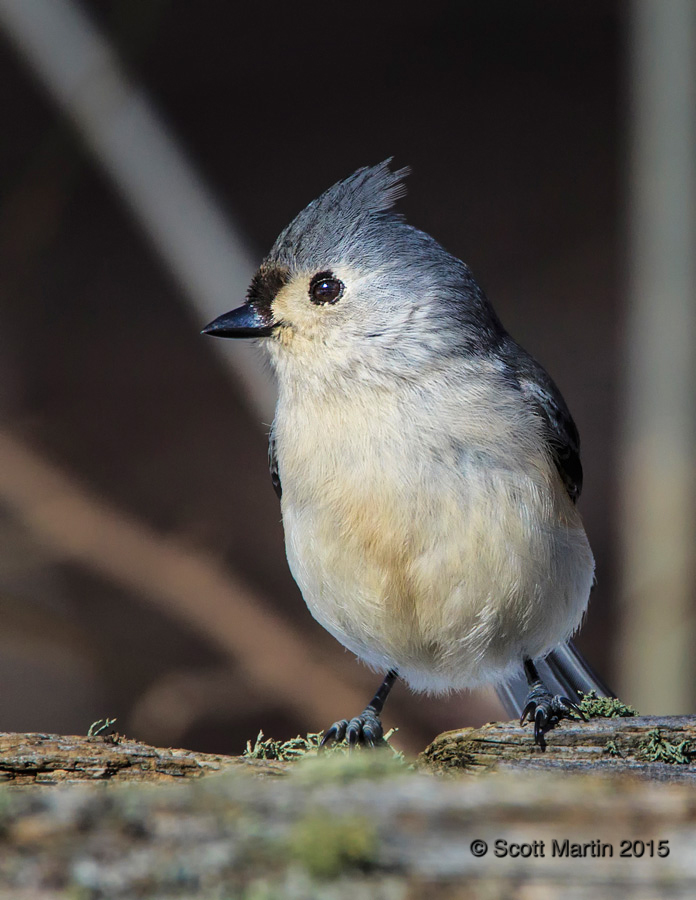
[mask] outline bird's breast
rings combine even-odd
[[[527,434],[516,455],[501,454],[495,423],[472,433],[438,416],[406,415],[388,395],[380,404],[338,404],[325,408],[314,402],[278,412],[274,428],[283,496],[282,504],[288,561],[312,614],[344,644],[373,665],[435,672],[457,661],[460,683],[474,683],[480,676],[471,670],[471,660],[494,659],[502,667],[510,654],[518,656],[529,632],[538,635],[531,643],[538,653],[550,640],[544,628],[561,638],[576,624],[588,597],[593,565],[584,532],[552,466]],[[455,684],[452,673],[442,675],[442,683]],[[553,601],[557,612],[546,616]]]

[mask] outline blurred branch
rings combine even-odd
[[[131,710],[127,725],[129,733],[141,735],[164,746],[180,746],[184,736],[194,725],[202,720],[226,720],[230,709],[234,709],[236,717],[258,713],[260,706],[264,705],[262,699],[239,673],[228,666],[214,669],[170,671],[149,686]],[[275,705],[271,697],[267,707]]]
[[[626,332],[627,357],[621,467],[623,510],[621,537],[623,544],[622,602],[623,606],[621,693],[646,712],[684,712],[694,708],[696,672],[693,650],[696,634],[694,606],[696,523],[696,481],[694,463],[696,428],[694,389],[696,382],[696,5],[693,0],[633,0],[631,20],[631,171],[629,217],[629,297]]]
[[[0,432],[0,499],[13,509],[41,542],[70,560],[78,562],[136,592],[141,598],[182,623],[233,659],[240,672],[259,692],[296,711],[312,728],[327,727],[340,710],[358,712],[366,700],[358,691],[340,681],[331,670],[312,657],[311,648],[293,626],[281,620],[263,600],[213,558],[174,539],[160,536],[145,524],[108,505],[10,435]]]
[[[0,0],[0,25],[21,52],[54,99],[70,117],[93,154],[135,216],[160,257],[189,300],[201,325],[241,301],[256,265],[240,233],[225,216],[145,96],[123,73],[114,50],[72,0]],[[272,419],[275,393],[269,375],[255,349],[235,343],[232,347],[211,341],[235,371],[262,420],[268,423]]]

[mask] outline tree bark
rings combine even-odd
[[[110,781],[117,782],[141,782],[160,783],[195,778],[233,768],[245,768],[264,775],[282,774],[288,764],[277,761],[258,760],[201,753],[178,749],[161,749],[117,736],[95,737],[40,734],[6,734],[0,734],[0,781],[20,785]]]
[[[546,735],[545,751],[534,745],[531,725],[521,728],[517,722],[496,723],[442,733],[419,755],[418,766],[437,773],[450,772],[478,774],[496,770],[535,770],[584,772],[590,774],[631,774],[658,781],[694,780],[696,776],[696,717],[632,717],[624,718],[596,718],[586,722],[567,720]],[[0,734],[0,781],[21,785],[89,781],[115,781],[163,782],[194,778],[232,768],[245,769],[259,775],[278,776],[292,769],[292,761],[235,757],[201,753],[180,749],[161,749],[117,735],[89,737],[40,734]]]
[[[696,758],[696,717],[635,717],[621,718],[594,718],[589,721],[566,720],[546,735],[546,750],[534,746],[532,725],[521,728],[517,722],[494,723],[478,728],[468,728],[442,733],[419,756],[421,764],[439,770],[459,770],[474,773],[494,770],[521,769],[557,770],[604,774],[630,773],[654,780],[693,780],[696,775],[696,765],[691,764]]]
[[[696,720],[689,718],[631,719],[564,722],[549,735],[545,754],[534,747],[531,731],[509,722],[442,734],[424,752],[415,771],[385,752],[324,755],[298,764],[158,749],[116,737],[60,737],[52,735],[0,735],[0,767],[6,782],[25,787],[0,791],[0,893],[4,900],[63,900],[77,896],[169,900],[173,897],[349,897],[450,900],[478,900],[481,896],[517,899],[564,896],[565,900],[617,900],[621,898],[691,900],[696,879],[696,807],[691,783],[663,784],[668,769],[674,778],[692,779],[691,742],[696,735]],[[76,781],[58,790],[36,786]],[[661,754],[684,762],[648,761]]]

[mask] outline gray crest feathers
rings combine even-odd
[[[371,226],[384,219],[397,201],[407,193],[403,180],[411,171],[406,167],[394,171],[390,169],[391,157],[375,166],[360,168],[349,177],[335,184],[307,206],[280,234],[265,262],[278,265],[309,267],[320,263],[327,253],[346,252],[357,235],[365,237]],[[401,217],[391,212],[389,218],[401,222]]]

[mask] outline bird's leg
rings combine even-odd
[[[546,746],[544,734],[558,723],[563,718],[569,716],[573,711],[583,719],[587,718],[577,704],[566,697],[561,695],[552,695],[542,681],[532,660],[527,658],[524,662],[525,673],[530,687],[525,706],[520,719],[520,725],[524,725],[526,720],[534,722],[534,740],[543,751]]]
[[[383,730],[380,715],[387,697],[398,676],[397,670],[390,670],[373,698],[361,714],[349,720],[344,719],[336,722],[327,730],[322,739],[320,747],[323,747],[330,742],[338,743],[345,738],[351,749],[357,745],[373,747],[383,742]]]

